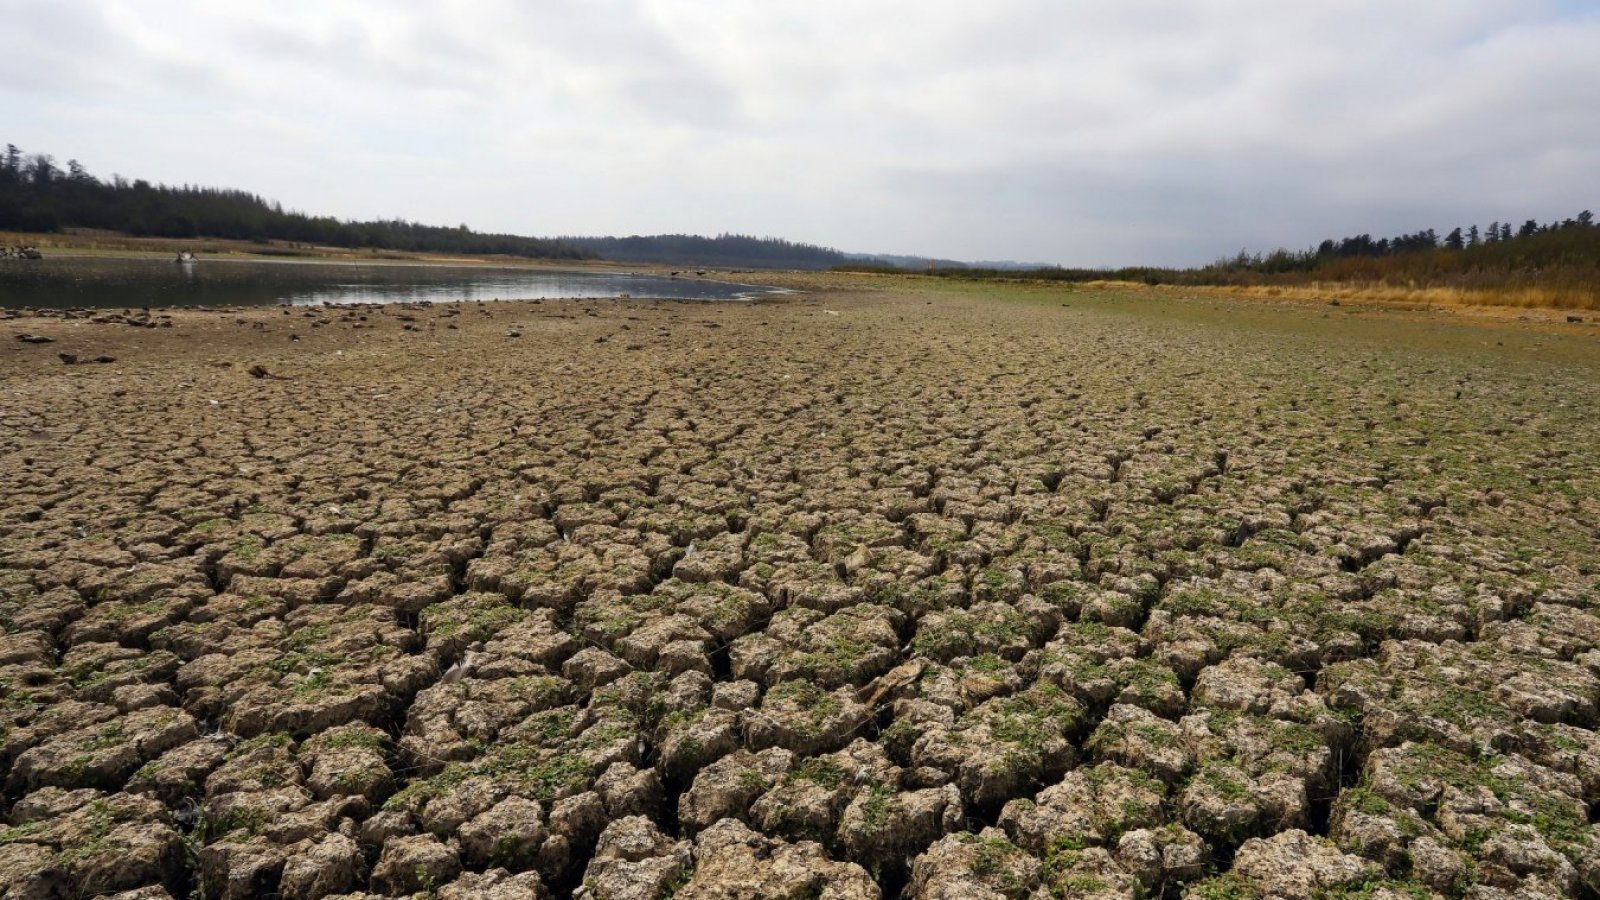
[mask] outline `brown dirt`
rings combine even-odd
[[[0,881],[27,898],[148,889],[142,896],[441,892],[440,896],[560,896],[588,880],[590,896],[787,896],[782,889],[836,896],[1284,896],[1366,890],[1373,896],[1567,896],[1600,890],[1600,839],[1589,824],[1600,789],[1600,458],[1600,351],[1584,329],[1481,328],[1464,319],[1140,292],[783,274],[762,279],[808,291],[765,303],[562,302],[154,313],[152,326],[24,314],[0,324],[54,341],[0,348]]]

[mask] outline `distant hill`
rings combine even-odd
[[[847,262],[850,257],[837,250],[778,238],[725,234],[714,237],[680,234],[616,237],[573,236],[560,238],[562,242],[608,260],[673,265],[742,268],[828,269]]]
[[[1047,270],[1055,267],[1054,264],[1037,262],[1020,262],[1009,260],[992,261],[987,260],[969,262],[967,267],[979,269],[987,269],[999,271],[1032,271]]]
[[[967,263],[954,260],[892,254],[866,254],[854,253],[847,254],[850,263],[893,267],[910,270],[943,269],[963,269],[968,267]]]

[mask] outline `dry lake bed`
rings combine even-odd
[[[1600,882],[1600,330],[1435,314],[1078,289],[829,277],[789,280],[809,292],[764,302],[612,301],[9,314],[0,360],[0,890],[4,898],[175,897],[704,898],[1595,897]]]

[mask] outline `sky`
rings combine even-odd
[[[247,189],[297,210],[346,218],[394,218],[532,235],[689,233],[776,236],[853,251],[1093,266],[1202,264],[1239,251],[1310,247],[1324,238],[1571,216],[1600,205],[1599,0],[572,0],[0,0],[0,141],[82,163],[93,174]]]

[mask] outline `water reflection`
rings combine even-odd
[[[0,261],[0,306],[58,308],[78,307],[105,308],[204,306],[245,306],[419,302],[449,302],[521,299],[646,297],[672,299],[732,300],[764,292],[764,288],[723,282],[648,276],[524,269],[403,264],[363,264],[214,260],[181,263],[173,260],[86,258],[53,258],[40,261]]]

